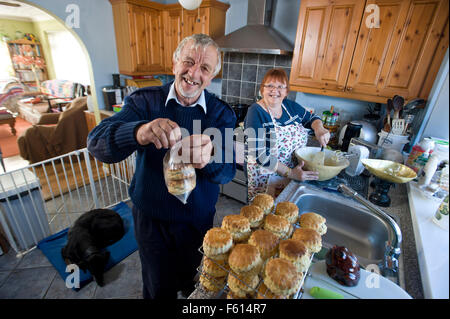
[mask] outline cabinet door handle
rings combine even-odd
[[[352,87],[348,87],[347,90],[347,91],[351,92],[353,88]]]
[[[338,90],[343,91],[345,91],[345,86],[338,86],[338,88],[337,86]]]

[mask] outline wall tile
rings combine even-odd
[[[243,55],[242,53],[232,52],[230,53],[229,62],[238,63],[242,63],[243,59]]]
[[[274,67],[275,65],[275,55],[267,54],[261,54],[259,57],[259,65],[265,65]]]
[[[241,91],[241,98],[255,99],[255,90],[256,84],[251,82],[242,82]]]
[[[231,96],[240,97],[240,89],[241,83],[240,81],[228,80],[228,84],[227,95]]]
[[[222,92],[222,98],[225,95],[227,95],[227,80],[223,79],[222,78],[221,86],[222,84],[221,94]]]
[[[229,66],[228,71],[229,69],[228,75],[228,79],[235,80],[241,80],[242,70],[242,64],[240,63],[230,63]]]
[[[256,82],[257,69],[257,65],[248,65],[244,64],[243,67],[242,77],[242,81],[252,82]]]
[[[268,66],[263,66],[259,65],[258,67],[257,78],[257,82],[260,83],[261,83],[264,76],[267,72],[268,71],[274,67]]]
[[[292,56],[290,55],[277,55],[275,58],[275,66],[278,67],[291,67],[292,61]]]
[[[245,64],[258,64],[258,61],[259,55],[255,53],[245,53],[244,56],[244,60],[243,60]]]

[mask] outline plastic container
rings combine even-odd
[[[433,222],[442,228],[448,231],[449,229],[449,195],[447,195],[441,203],[438,209],[434,215],[432,219]]]
[[[0,208],[0,212],[5,218],[6,225],[1,221],[3,229],[9,229],[13,238],[7,238],[11,241],[12,239],[17,245],[17,249],[13,247],[17,252],[25,250],[35,245],[41,240],[50,235],[50,231],[45,211],[43,198],[39,189],[40,185],[39,179],[30,171],[24,169],[23,174],[18,170],[10,174],[5,174],[0,176]]]
[[[424,138],[420,143],[415,145],[412,149],[411,153],[410,153],[406,162],[406,165],[414,170],[419,176],[423,168],[427,162],[429,157],[433,150],[435,146],[435,142],[430,138]]]
[[[447,160],[447,162],[449,157],[448,150],[448,145],[442,144],[437,143],[434,150],[426,164],[420,177],[419,182],[419,186],[424,187],[429,185],[439,165],[442,161]]]
[[[398,135],[386,132],[383,129],[382,131],[378,133],[379,138],[378,143],[378,145],[383,147],[384,148],[390,148],[400,151],[398,152],[402,152],[405,144],[409,143],[409,136],[407,135]]]

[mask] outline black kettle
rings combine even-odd
[[[349,122],[346,127],[344,137],[343,137],[341,150],[344,152],[347,152],[351,138],[355,137],[359,137],[361,132],[362,126],[362,124],[357,123],[353,122]]]

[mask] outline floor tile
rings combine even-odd
[[[14,270],[0,288],[0,299],[42,299],[44,296],[56,274],[56,270],[52,267],[45,267],[41,268],[34,268]]]
[[[95,282],[91,282],[78,291],[66,287],[65,281],[61,278],[59,274],[57,274],[51,284],[44,298],[47,299],[89,299],[93,298],[97,285]]]
[[[17,266],[16,269],[36,268],[37,267],[50,267],[52,266],[45,255],[44,255],[40,249],[36,248],[25,255],[21,260]]]
[[[0,271],[7,270],[11,270],[15,268],[19,263],[23,257],[16,257],[16,253],[11,247],[8,252],[0,257]]]
[[[0,290],[2,285],[5,282],[8,276],[12,271],[10,270],[6,270],[8,271],[0,271]]]
[[[141,269],[132,266],[132,263],[121,262],[104,274],[105,285],[102,287],[97,287],[95,294],[95,299],[120,298],[139,295],[142,291],[142,280]]]

